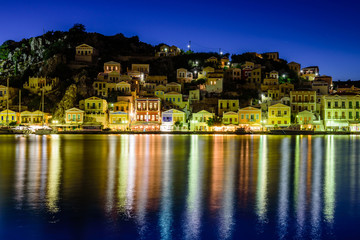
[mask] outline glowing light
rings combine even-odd
[[[265,223],[267,218],[267,164],[267,142],[266,144],[267,137],[266,135],[262,135],[260,139],[259,149],[258,168],[258,176],[256,192],[256,212],[258,216],[258,219],[261,224]]]
[[[48,187],[47,198],[47,206],[49,211],[53,213],[55,213],[59,211],[58,200],[59,202],[59,195],[60,185],[61,177],[60,179],[62,168],[61,164],[60,149],[60,143],[59,139],[52,138],[51,145],[51,156],[49,165],[49,169],[48,176],[49,174],[48,184],[47,189]]]
[[[199,169],[202,168],[202,162],[199,158],[198,137],[197,135],[191,135],[191,142],[190,155],[189,162],[190,166],[188,178],[188,190],[186,212],[186,220],[187,218],[185,229],[185,233],[186,239],[198,239],[201,227],[201,213],[202,197],[203,199],[202,192],[202,181],[201,181],[203,173],[204,172]]]
[[[335,154],[334,137],[333,135],[328,135],[327,138],[326,152],[325,173],[324,194],[324,198],[325,202],[324,211],[325,220],[329,223],[332,224],[334,220],[335,197],[335,173],[334,158]]]

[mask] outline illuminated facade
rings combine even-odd
[[[79,125],[83,124],[84,120],[84,111],[80,109],[76,108],[72,108],[65,111],[65,123],[68,124],[72,124]]]
[[[205,110],[203,110],[192,114],[192,118],[190,121],[190,130],[193,131],[211,131],[212,129],[212,128],[208,126],[207,121],[208,120],[211,118],[212,118],[216,115],[213,113],[211,113]]]
[[[237,99],[218,99],[218,115],[221,116],[222,116],[224,112],[230,112],[228,111],[237,112],[239,108],[239,100]]]
[[[176,92],[181,93],[181,84],[175,82],[171,82],[171,83],[166,84],[166,92]]]
[[[193,73],[184,68],[179,68],[181,69],[177,69],[177,82],[182,83],[190,83],[193,79]]]
[[[84,103],[85,117],[85,121],[88,122],[96,122],[102,124],[103,126],[107,126],[108,122],[108,105],[106,100],[96,97],[92,97],[85,99]]]
[[[131,127],[132,130],[159,130],[159,128],[161,120],[161,100],[158,98],[139,98],[135,100],[135,124],[132,124]]]
[[[286,127],[290,126],[291,120],[291,109],[289,106],[279,103],[268,107],[268,113],[267,126],[270,127]]]
[[[174,109],[170,109],[170,110],[162,112],[162,121],[161,128],[160,126],[161,131],[166,131],[179,130],[183,131],[188,129],[188,127],[186,123],[186,115],[184,112]]]
[[[322,97],[321,107],[322,111],[322,118],[324,121],[324,125],[325,129],[330,130],[343,130],[360,131],[360,95],[326,95]]]
[[[82,44],[76,47],[75,60],[75,61],[82,62],[86,62],[90,63],[94,60],[94,56],[98,55],[96,49],[89,45],[85,44]]]
[[[109,128],[116,131],[125,131],[129,129],[130,121],[129,113],[121,111],[111,111],[109,114]]]
[[[253,130],[260,130],[260,129],[262,125],[262,114],[261,109],[256,108],[252,107],[247,107],[239,109],[238,113],[239,119],[239,126],[246,129]]]
[[[304,110],[312,112],[316,112],[316,91],[306,90],[298,90],[296,91],[291,91],[290,94],[290,101],[292,114],[295,115],[299,112],[303,111]]]
[[[183,101],[183,97],[181,93],[175,92],[168,92],[164,94],[164,100],[169,103],[182,109],[187,108],[188,110],[189,105],[188,101]]]
[[[11,123],[17,122],[18,121],[18,117],[17,113],[11,110],[10,110],[7,109],[0,112],[0,125],[7,125]]]
[[[304,68],[301,71],[301,77],[305,78],[307,80],[311,81],[315,80],[315,78],[319,76],[319,67],[317,66],[312,66]]]
[[[20,124],[29,125],[36,125],[40,126],[44,124],[48,124],[48,121],[50,117],[50,115],[41,111],[38,110],[33,112],[27,111],[25,111],[21,112],[20,117]]]

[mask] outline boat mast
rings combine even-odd
[[[6,123],[8,127],[9,125],[9,115],[8,117],[9,113],[9,78],[7,78],[7,87],[6,91],[7,101],[7,112]]]
[[[19,119],[19,124],[21,124],[21,88],[19,91],[19,115],[20,121]]]
[[[44,126],[44,87],[43,85],[42,92],[42,126]]]

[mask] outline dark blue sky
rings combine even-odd
[[[359,15],[360,5],[354,1],[299,0],[273,1],[265,0],[249,1],[214,1],[210,0],[190,1],[162,1],[154,0],[122,1],[69,1],[65,0],[56,2],[48,1],[1,1],[0,43],[10,39],[15,40],[40,35],[43,31],[56,30],[67,30],[75,23],[83,23],[89,32],[97,32],[107,35],[122,33],[126,36],[138,35],[142,41],[152,44],[164,42],[184,49],[190,39],[192,43],[192,49],[196,51],[218,51],[220,47],[224,52],[237,53],[248,51],[264,52],[269,51],[278,51],[281,58],[301,63],[303,67],[311,65],[319,65],[321,75],[332,75],[334,80],[360,80],[360,19]]]

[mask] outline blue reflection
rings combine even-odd
[[[281,142],[281,160],[280,164],[281,164],[279,185],[279,196],[278,217],[279,239],[286,239],[288,232],[288,224],[289,218],[288,220],[289,202],[289,184],[290,176],[289,172],[290,168],[290,138],[284,138]]]

